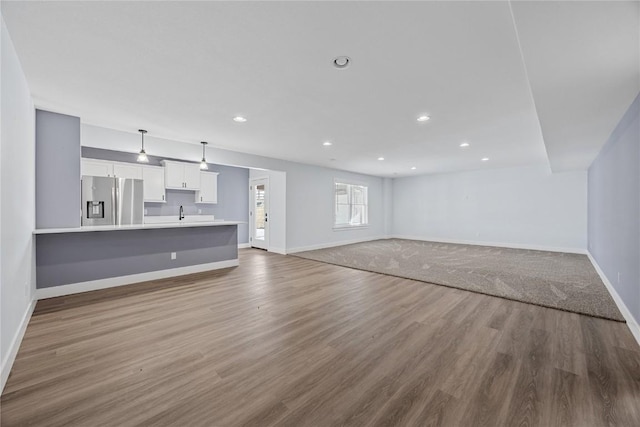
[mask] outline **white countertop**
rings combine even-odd
[[[60,228],[40,229],[34,230],[33,234],[51,234],[68,233],[87,232],[110,231],[120,231],[146,229],[180,228],[202,227],[219,226],[244,224],[246,222],[240,221],[235,221],[218,220],[214,221],[195,221],[163,223],[153,223],[115,226],[111,225],[103,226],[87,226],[75,228]]]

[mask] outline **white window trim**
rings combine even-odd
[[[344,231],[360,229],[364,229],[369,228],[369,224],[364,224],[366,225],[350,225],[338,226],[334,225],[333,227],[333,231]],[[335,224],[335,219],[334,222]]]
[[[350,185],[362,186],[367,188],[367,221],[368,219],[368,206],[369,208],[368,194],[369,184],[363,181],[359,181],[347,179],[334,178],[334,182],[332,188],[333,206],[333,231],[345,231],[362,229],[366,229],[370,226],[369,221],[367,224],[357,225],[335,225],[336,221],[336,210],[335,189],[335,185],[338,183]]]

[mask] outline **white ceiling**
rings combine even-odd
[[[554,171],[583,169],[589,166],[640,90],[640,3],[636,1],[630,2],[577,2],[553,1],[549,2],[513,2],[513,11],[528,74],[551,166]]]
[[[514,2],[512,11],[509,2],[18,2],[2,1],[2,12],[38,107],[80,116],[84,122],[129,131],[145,128],[154,136],[196,143],[204,139],[217,147],[382,176],[393,176],[549,163],[554,170],[586,169],[638,92],[638,2],[565,4]],[[340,54],[352,57],[352,65],[343,71],[333,68],[332,59]],[[416,116],[430,113],[432,120],[418,124]],[[249,119],[241,125],[231,120],[237,114]],[[329,149],[321,145],[326,139],[334,143]],[[465,140],[472,144],[467,149],[458,147]]]

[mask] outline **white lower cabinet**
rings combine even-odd
[[[153,166],[142,166],[142,174],[144,193],[144,202],[166,202],[165,189],[165,172],[163,167]]]
[[[197,203],[217,204],[217,183],[218,173],[212,172],[200,172],[200,190],[195,193],[196,198],[195,201]]]

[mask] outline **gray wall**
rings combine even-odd
[[[228,260],[236,259],[238,254],[237,243],[237,230],[235,225],[205,227],[109,231],[50,234],[36,235],[36,266],[37,288],[45,288],[88,281],[148,272]],[[170,252],[177,252],[176,260],[170,260]]]
[[[80,118],[41,110],[36,110],[36,142],[35,146],[36,172],[36,228],[72,228],[81,226],[80,209],[81,204],[80,181]]]
[[[638,95],[589,169],[588,174],[588,246],[591,253],[636,320],[640,323],[640,95]]]
[[[166,190],[166,203],[145,203],[145,208],[148,216],[156,216],[173,215],[178,216],[179,206],[183,205],[186,215],[197,215],[199,210],[201,215],[215,215],[216,219],[233,220],[248,222],[249,200],[248,184],[249,180],[249,169],[209,163],[209,171],[218,173],[218,203],[214,205],[200,204],[195,203],[194,191],[172,190]],[[132,163],[136,163],[137,154],[89,147],[82,147],[82,157]],[[248,224],[239,224],[238,229],[239,243],[248,243]],[[161,166],[161,160],[172,160],[185,161],[180,159],[175,159],[153,156],[148,156],[150,165]]]

